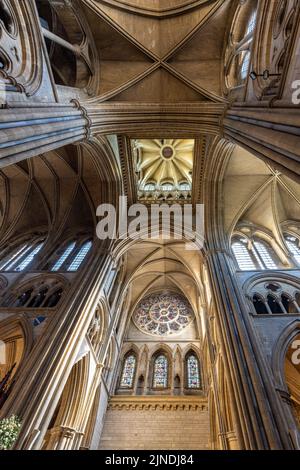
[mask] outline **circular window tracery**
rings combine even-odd
[[[133,315],[133,320],[136,326],[141,330],[149,334],[163,336],[177,334],[187,326],[188,326],[193,319],[193,312],[191,307],[187,300],[180,294],[168,293],[163,293],[159,294],[151,294],[140,301]]]

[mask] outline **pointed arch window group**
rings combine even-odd
[[[69,242],[64,248],[62,252],[56,261],[52,266],[51,271],[56,272],[54,271],[64,270],[70,272],[74,272],[78,270],[82,264],[92,247],[92,240],[87,240],[82,243],[74,241]]]
[[[232,242],[232,249],[237,263],[240,270],[246,271],[259,270],[274,270],[279,269],[280,262],[271,246],[264,240],[254,236],[251,240],[242,236],[234,236]]]
[[[171,383],[171,363],[167,353],[160,351],[153,355],[150,362],[151,366],[149,370],[151,371],[150,386],[154,391],[165,390],[170,388]],[[199,359],[194,351],[189,351],[185,357],[185,388],[191,390],[201,390],[201,379]],[[138,363],[135,351],[130,351],[125,356],[123,362],[119,387],[122,389],[133,390],[135,387],[135,378],[136,376]]]
[[[0,271],[8,271],[21,272],[30,267],[36,257],[43,247],[44,245],[44,239],[31,242],[25,242],[15,248],[7,254],[5,254],[0,265]]]
[[[80,268],[86,258],[92,247],[92,239],[80,239],[73,240],[62,246],[50,259],[45,266],[43,270],[48,270],[54,272],[62,271],[75,272]],[[39,239],[24,242],[10,249],[4,250],[0,264],[0,271],[13,272],[21,272],[27,269],[31,269],[37,264],[36,261],[38,256],[41,252],[45,244],[45,238],[37,238]]]
[[[235,235],[232,239],[231,247],[237,264],[240,270],[244,271],[261,270],[275,270],[282,269],[282,267],[279,259],[272,247],[269,243],[259,237],[255,236],[250,239],[242,235]],[[284,234],[284,239],[291,258],[295,266],[296,267],[300,267],[300,240],[294,236],[286,234]]]

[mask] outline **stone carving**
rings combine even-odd
[[[141,300],[136,309],[133,316],[133,321],[140,330],[149,334],[163,336],[177,334],[187,326],[189,325],[193,318],[193,313],[190,305],[186,299],[181,295],[173,293],[163,293],[159,294],[152,294]]]

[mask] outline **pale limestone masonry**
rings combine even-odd
[[[199,450],[209,449],[210,434],[209,427],[209,414],[206,400],[196,397],[123,397],[114,397],[110,401],[106,416],[100,445],[100,449],[107,450],[153,449],[172,450],[190,449]]]

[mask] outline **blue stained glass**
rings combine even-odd
[[[256,10],[251,16],[249,21],[246,33],[246,35],[250,35],[248,34],[253,33],[256,26],[257,14]]]
[[[76,242],[72,242],[72,243],[68,245],[64,252],[60,257],[55,264],[52,269],[52,271],[58,271],[67,259],[74,249],[76,245]]]
[[[124,364],[121,381],[121,388],[132,388],[133,386],[134,375],[135,373],[136,359],[134,355],[133,354],[126,357]]]
[[[86,242],[85,242],[78,252],[70,266],[69,265],[68,271],[77,271],[84,260],[86,256],[90,250],[92,246],[92,242],[90,241]]]
[[[32,245],[29,245],[25,244],[19,249],[10,257],[2,264],[0,269],[4,269],[7,271],[11,270],[14,265],[32,248]]]
[[[153,379],[153,387],[156,388],[166,388],[168,385],[168,361],[165,355],[159,355],[155,360],[154,364]]]
[[[28,255],[15,269],[17,271],[22,271],[32,262],[34,258],[39,252],[42,248],[44,244],[43,242],[41,243],[39,243]]]
[[[38,316],[40,317],[36,317],[33,321],[34,328],[35,327],[36,327],[40,325],[44,321],[46,317],[42,316]]]
[[[198,360],[194,355],[190,355],[187,360],[187,362],[188,388],[192,389],[196,389],[200,388],[200,384],[199,365]]]
[[[137,327],[149,334],[164,336],[167,335],[177,334],[191,322],[193,318],[193,313],[190,305],[184,297],[178,294],[168,293],[162,293],[160,294],[152,294],[139,303],[134,313],[133,319]]]

